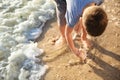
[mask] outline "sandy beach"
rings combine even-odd
[[[105,0],[105,3],[100,7],[103,7],[107,13],[108,14],[109,22],[107,28],[104,33],[100,37],[92,38],[93,48],[93,49],[88,52],[88,56],[87,63],[82,65],[78,57],[75,56],[66,45],[52,45],[51,40],[51,39],[56,37],[60,35],[59,29],[58,29],[56,17],[46,23],[44,29],[43,27],[43,32],[41,36],[36,40],[38,43],[38,47],[42,49],[44,49],[43,60],[45,64],[49,67],[44,77],[43,76],[43,80],[120,80],[120,1],[118,0]],[[81,42],[75,42],[76,44],[81,45]]]

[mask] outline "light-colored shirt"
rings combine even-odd
[[[81,15],[82,17],[82,12],[86,5],[90,4],[91,3],[96,3],[94,4],[99,5],[105,0],[66,0],[67,5],[67,9],[65,17],[66,17],[67,25],[70,27],[74,27],[75,25],[78,21],[80,17]]]

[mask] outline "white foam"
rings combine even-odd
[[[41,56],[41,55],[44,51],[41,49],[37,48],[37,43],[30,42],[39,36],[42,32],[42,28],[43,28],[46,21],[54,17],[55,9],[54,4],[49,0],[0,0],[0,80],[40,80],[46,71],[48,67],[42,63],[41,59],[40,58],[36,58],[36,56]]]

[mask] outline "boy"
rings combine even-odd
[[[72,37],[71,32],[72,34],[73,29],[77,32],[75,33],[79,33],[81,29],[81,36],[82,42],[84,42],[87,47],[90,47],[90,44],[87,38],[86,39],[87,33],[92,36],[100,36],[104,31],[107,25],[108,19],[107,21],[107,16],[103,9],[97,6],[99,5],[104,1],[102,0],[55,0],[57,6],[56,7],[57,12],[58,24],[61,34],[61,36],[59,40],[55,42],[59,42],[62,43],[66,42],[73,53],[74,53],[83,60],[86,58],[85,52],[84,52],[81,50],[75,47]]]

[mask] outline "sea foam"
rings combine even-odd
[[[41,78],[45,73],[48,67],[44,64],[43,63],[40,58],[36,58],[36,56],[39,56],[45,51],[37,47],[37,43],[31,42],[35,39],[42,33],[42,28],[43,28],[46,21],[49,20],[54,17],[55,9],[55,7],[51,0],[0,0],[0,80],[40,80]]]

